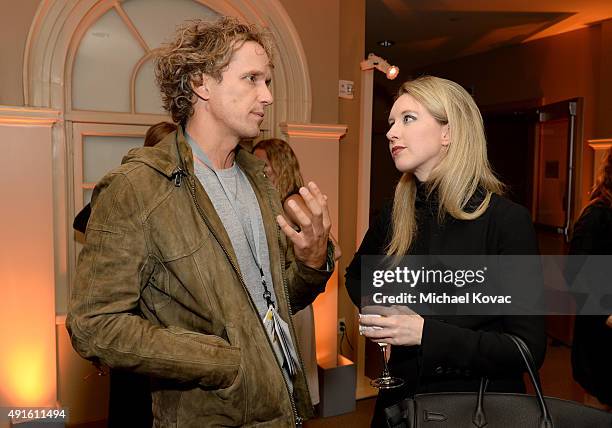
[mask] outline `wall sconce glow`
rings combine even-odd
[[[399,68],[396,66],[391,66],[387,61],[372,53],[368,54],[368,58],[360,63],[361,70],[369,70],[375,68],[384,73],[389,80],[393,80],[398,76],[399,72]]]
[[[395,79],[399,73],[399,68],[396,66],[391,66],[388,70],[386,74],[387,78],[391,80]]]

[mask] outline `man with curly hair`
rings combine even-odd
[[[279,427],[300,426],[303,419],[312,416],[312,407],[290,316],[311,303],[324,288],[333,268],[333,247],[328,239],[330,227],[326,198],[313,182],[299,190],[312,214],[308,215],[296,205],[291,207],[299,221],[299,232],[291,228],[283,216],[279,196],[264,172],[265,163],[239,147],[240,139],[257,137],[266,107],[271,104],[272,51],[268,34],[229,17],[215,22],[193,21],[179,29],[174,39],[161,50],[156,63],[156,73],[164,104],[179,128],[154,147],[131,150],[121,166],[108,174],[97,184],[92,199],[92,211],[86,234],[86,243],[80,255],[67,323],[74,348],[83,356],[115,368],[130,370],[151,376],[154,427],[270,426]]]

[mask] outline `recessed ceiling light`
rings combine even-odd
[[[391,40],[385,39],[386,40],[379,41],[376,43],[383,47],[390,47],[394,45],[395,43],[395,42]]]

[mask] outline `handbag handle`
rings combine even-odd
[[[540,422],[540,428],[553,428],[553,424],[551,416],[543,396],[541,386],[539,375],[535,365],[533,357],[529,349],[523,340],[516,336],[506,333],[505,335],[511,339],[516,346],[520,353],[535,391],[541,413]],[[487,424],[483,401],[484,401],[484,394],[488,385],[488,379],[482,376],[477,397],[477,402],[473,417],[473,425],[479,428],[483,427]]]

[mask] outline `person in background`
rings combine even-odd
[[[610,411],[612,410],[612,315],[577,315],[575,321],[572,349],[572,365],[574,378],[587,392],[584,403]],[[604,159],[588,204],[582,212],[574,227],[569,252],[569,256],[586,255],[612,255],[612,149],[609,149]],[[572,267],[574,273],[568,272],[570,284],[577,271],[576,267]]]
[[[272,138],[259,141],[253,147],[253,154],[266,162],[264,171],[279,193],[286,217],[294,229],[299,223],[289,205],[294,202],[311,217],[307,205],[298,190],[305,184],[300,171],[299,162],[289,144],[281,139]],[[312,304],[294,314],[293,318],[298,340],[298,346],[303,359],[310,393],[313,404],[319,404],[318,372],[316,356],[316,347],[314,323],[314,316]],[[341,258],[341,250],[335,238],[330,233],[330,238],[334,244],[334,262]]]
[[[346,287],[356,306],[361,306],[361,255],[386,255],[393,258],[409,255],[445,254],[474,255],[538,254],[538,246],[530,215],[526,209],[501,196],[503,186],[494,175],[488,163],[483,121],[473,98],[457,83],[437,77],[425,76],[402,84],[389,115],[388,147],[395,166],[402,174],[396,187],[393,202],[384,207],[367,232],[358,251],[346,272]],[[389,365],[391,374],[404,380],[403,387],[381,391],[378,396],[372,427],[387,426],[383,409],[417,393],[451,391],[477,391],[481,377],[486,375],[490,380],[488,391],[507,392],[523,392],[525,388],[522,376],[525,369],[520,353],[511,339],[503,333],[509,333],[519,337],[527,344],[539,368],[543,361],[546,344],[543,317],[493,315],[489,316],[423,316],[412,313],[376,317],[361,314],[360,321],[365,336],[374,341],[391,345]]]

